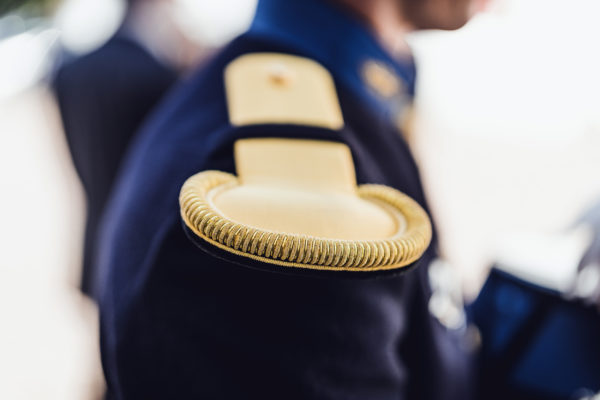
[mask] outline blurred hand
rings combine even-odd
[[[582,215],[576,222],[576,226],[585,226],[591,231],[592,235],[590,245],[584,253],[579,263],[578,270],[578,276],[575,289],[575,293],[578,297],[582,297],[599,305],[600,307],[600,201],[598,203]]]
[[[600,202],[599,202],[580,217],[576,222],[576,226],[585,225],[593,232],[592,242],[582,258],[579,265],[579,271],[592,264],[600,264]]]

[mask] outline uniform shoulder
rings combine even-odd
[[[173,81],[176,75],[175,70],[161,63],[138,43],[131,39],[120,37],[112,37],[101,46],[89,52],[70,59],[58,68],[57,75],[63,80],[67,80],[79,85],[103,87],[105,85],[112,86],[126,82],[130,87],[132,82],[140,82],[145,81],[146,84],[156,84],[150,79],[149,74],[160,82],[162,75]]]
[[[431,240],[431,227],[426,213],[417,203],[397,190],[380,185],[357,185],[350,148],[335,138],[335,132],[343,128],[344,122],[332,75],[314,60],[289,54],[262,52],[244,54],[231,60],[224,68],[224,83],[229,121],[234,130],[251,132],[251,138],[234,134],[234,159],[236,174],[212,170],[200,172],[187,180],[180,192],[180,212],[189,237],[204,250],[231,261],[256,268],[311,273],[380,273],[404,269],[420,258]],[[303,136],[307,133],[324,132],[316,141]],[[280,136],[273,137],[272,126],[279,130]]]

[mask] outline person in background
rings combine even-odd
[[[85,191],[87,208],[81,286],[82,292],[93,297],[95,269],[93,262],[99,222],[125,154],[138,129],[146,117],[176,81],[180,68],[190,63],[186,58],[190,53],[181,50],[184,39],[166,13],[167,1],[159,0],[128,0],[124,21],[118,30],[104,45],[88,54],[68,60],[59,66],[52,82],[72,159]]]
[[[173,94],[152,117],[130,153],[104,219],[98,256],[103,275],[100,280],[101,343],[103,366],[112,399],[376,399],[465,400],[470,398],[471,366],[464,326],[447,327],[428,310],[432,292],[427,270],[437,253],[419,173],[401,130],[414,94],[416,69],[404,36],[410,31],[433,28],[458,29],[468,21],[477,2],[467,0],[260,0],[251,29],[230,43]]]

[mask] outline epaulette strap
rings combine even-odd
[[[230,124],[238,126],[256,124],[293,124],[320,127],[336,130],[341,128],[344,123],[334,83],[330,73],[321,65],[310,59],[291,55],[275,53],[251,53],[239,57],[231,62],[225,69],[225,85]]]

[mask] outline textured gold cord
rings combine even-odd
[[[234,175],[218,171],[205,171],[190,177],[182,187],[179,198],[181,215],[185,223],[195,234],[212,244],[229,252],[256,260],[284,266],[323,270],[352,271],[373,271],[399,268],[411,264],[420,258],[429,245],[432,234],[430,222],[426,213],[416,202],[406,195],[390,187],[379,185],[360,185],[357,194],[364,199],[383,203],[404,216],[407,227],[388,239],[367,241],[363,240],[337,240],[268,231],[240,224],[229,219],[218,212],[208,199],[209,192],[219,187],[225,188],[234,186],[239,183]]]

